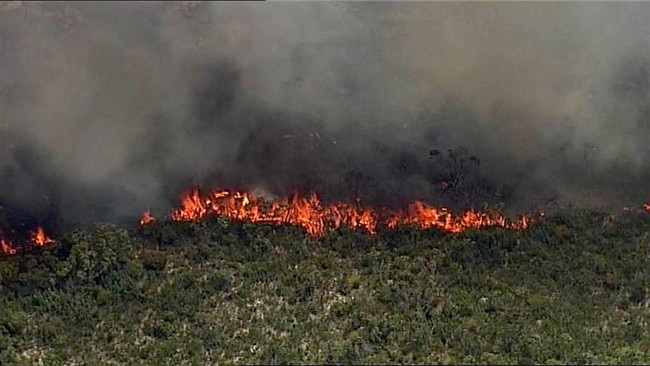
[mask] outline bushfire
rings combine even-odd
[[[24,246],[17,246],[9,240],[0,238],[0,256],[8,256],[15,255],[38,248],[49,246],[54,244],[54,240],[47,236],[42,228],[38,227],[36,231],[30,233],[29,239],[28,243]]]
[[[498,213],[479,212],[471,209],[460,215],[453,214],[449,209],[433,207],[419,201],[412,203],[406,211],[382,209],[377,210],[356,204],[343,203],[324,205],[315,193],[302,197],[298,195],[282,199],[268,200],[249,193],[223,190],[215,190],[204,196],[196,189],[182,197],[180,209],[173,210],[170,217],[172,221],[199,221],[209,216],[225,217],[233,220],[278,225],[290,225],[303,227],[311,236],[322,236],[325,232],[345,226],[357,230],[364,230],[371,234],[376,234],[379,227],[395,228],[401,225],[414,225],[422,229],[437,229],[452,233],[460,233],[470,229],[479,229],[491,227],[498,227],[511,230],[524,230],[534,221],[544,217],[544,213],[539,213],[536,219],[526,214],[513,221]],[[45,234],[43,228],[39,227],[30,233],[28,242],[24,246],[16,245],[7,239],[0,238],[0,256],[10,256],[52,245],[56,242]],[[142,227],[155,222],[155,218],[147,209],[139,222]],[[650,203],[642,205],[644,210],[650,214]]]
[[[406,211],[382,209],[377,210],[356,204],[343,203],[324,205],[315,193],[302,197],[295,195],[289,198],[269,201],[246,192],[214,191],[202,196],[197,189],[182,197],[180,209],[174,210],[171,214],[171,221],[198,221],[210,215],[225,217],[235,220],[278,225],[302,226],[310,235],[321,236],[327,231],[344,226],[354,229],[361,229],[375,235],[380,226],[394,228],[400,225],[415,225],[422,229],[436,228],[450,233],[460,233],[468,229],[478,229],[490,227],[498,227],[514,230],[522,230],[527,228],[531,221],[531,216],[525,216],[513,221],[497,213],[487,213],[470,210],[461,215],[454,215],[449,209],[432,207],[421,201],[417,201],[411,204]],[[148,210],[140,221],[140,225],[147,225],[155,220]]]
[[[250,193],[224,190],[215,190],[203,195],[196,188],[181,198],[181,208],[171,212],[171,221],[199,221],[210,215],[229,218],[233,220],[278,225],[302,226],[310,235],[321,236],[328,230],[334,230],[342,226],[346,226],[352,229],[361,229],[375,235],[380,226],[395,228],[401,225],[414,225],[422,229],[437,229],[452,233],[461,233],[469,229],[479,229],[491,227],[498,227],[511,230],[524,230],[534,221],[546,217],[542,211],[536,215],[524,215],[513,221],[498,213],[491,213],[469,210],[460,215],[454,215],[449,209],[433,207],[421,201],[417,201],[409,205],[407,211],[382,209],[377,210],[356,204],[343,203],[324,205],[315,193],[302,197],[295,195],[289,198],[279,199],[270,201]],[[156,221],[148,209],[139,222],[143,227]],[[644,210],[650,213],[650,203],[643,205]]]

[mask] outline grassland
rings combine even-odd
[[[496,363],[503,364],[650,363],[650,312],[648,294],[650,270],[650,214],[632,212],[617,216],[583,210],[561,212],[522,232],[493,229],[455,235],[404,227],[374,236],[343,229],[315,239],[297,228],[233,223],[216,217],[200,223],[160,223],[144,228],[129,230],[105,224],[69,233],[55,247],[0,261],[0,364],[145,364],[149,365],[269,363]]]

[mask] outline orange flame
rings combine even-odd
[[[18,252],[17,251],[10,242],[4,239],[0,239],[0,246],[1,254],[6,255],[14,255]]]
[[[143,215],[139,222],[141,226],[144,226],[152,223],[156,220],[155,219],[151,214],[150,210],[146,210]]]
[[[47,236],[42,228],[38,227],[36,231],[30,233],[30,236],[27,247],[17,247],[12,244],[9,240],[4,239],[0,239],[0,256],[10,256],[15,255],[23,251],[28,251],[34,248],[39,248],[48,246],[54,244],[54,240],[53,240]]]
[[[268,201],[245,192],[214,191],[205,196],[201,196],[197,189],[181,198],[181,208],[170,213],[172,221],[198,221],[210,215],[225,217],[235,220],[278,225],[284,224],[303,227],[310,235],[321,236],[327,231],[345,226],[355,229],[361,229],[373,234],[377,234],[377,228],[382,225],[392,228],[402,225],[415,225],[422,229],[437,228],[448,232],[457,233],[474,228],[500,227],[515,230],[527,229],[531,219],[525,216],[513,222],[499,214],[482,213],[471,210],[460,216],[454,216],[448,209],[431,207],[422,202],[418,201],[410,205],[407,212],[383,210],[379,211],[345,203],[323,205],[316,194],[312,193],[305,197],[295,195],[288,199]],[[151,214],[145,211],[145,217]]]
[[[650,203],[646,204],[644,204],[644,209],[648,212],[650,212]]]
[[[446,208],[439,208],[431,207],[420,201],[417,201],[410,206],[407,214],[399,214],[393,217],[388,223],[389,228],[393,228],[401,224],[414,224],[422,229],[437,228],[447,232],[460,233],[469,229],[478,229],[490,227],[499,227],[516,230],[522,230],[528,227],[529,218],[523,216],[518,220],[513,222],[498,214],[489,214],[470,210],[459,216],[455,216]]]
[[[37,247],[42,247],[47,246],[54,243],[54,242],[51,238],[47,237],[44,231],[41,227],[38,227],[36,231],[31,233],[30,238],[30,243]]]

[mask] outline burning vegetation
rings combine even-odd
[[[364,207],[358,199],[354,204],[348,203],[325,204],[315,192],[303,196],[296,194],[290,197],[280,198],[270,198],[254,192],[219,190],[213,190],[204,195],[197,188],[181,197],[181,207],[172,211],[167,219],[173,222],[195,222],[203,220],[209,216],[224,217],[234,221],[267,224],[278,226],[284,225],[303,227],[309,235],[320,237],[328,232],[344,227],[376,235],[381,227],[394,229],[400,226],[411,225],[422,230],[435,229],[450,233],[462,233],[471,229],[499,228],[517,231],[525,230],[533,223],[545,217],[545,212],[521,215],[518,219],[512,220],[497,211],[484,212],[471,209],[459,214],[445,207],[435,207],[421,201],[412,202],[406,210]],[[6,257],[16,255],[52,245],[56,242],[46,234],[43,228],[39,226],[35,231],[30,232],[28,238],[23,245],[17,244],[18,240],[0,238],[0,256]],[[139,221],[140,226],[152,225],[156,220],[150,210],[146,210]],[[643,204],[643,210],[650,213],[650,203]],[[629,208],[625,206],[624,211],[629,212]]]
[[[401,225],[414,225],[424,230],[434,228],[453,233],[460,233],[466,230],[493,227],[515,230],[522,230],[527,228],[533,217],[524,215],[520,219],[513,221],[498,213],[478,212],[472,209],[460,215],[454,215],[449,209],[433,207],[419,201],[412,203],[406,211],[363,207],[359,202],[355,204],[344,203],[324,204],[315,192],[303,197],[296,194],[289,198],[274,200],[268,200],[246,192],[215,191],[202,195],[196,189],[182,197],[181,208],[173,211],[170,217],[172,221],[198,221],[210,215],[225,217],[233,220],[278,225],[302,226],[311,236],[322,236],[325,232],[345,226],[355,230],[363,230],[371,234],[376,234],[379,227],[395,228]],[[156,220],[147,210],[140,221],[140,225],[148,225]]]
[[[455,214],[447,208],[431,206],[421,201],[416,201],[408,206],[407,210],[376,209],[365,207],[358,202],[354,204],[346,203],[324,204],[315,192],[305,196],[294,195],[288,198],[269,200],[251,193],[225,190],[214,190],[207,194],[201,194],[197,188],[181,198],[181,208],[172,211],[170,217],[171,221],[178,222],[200,221],[208,216],[226,217],[232,220],[277,225],[287,225],[303,227],[310,235],[321,236],[327,232],[344,226],[354,230],[360,230],[377,235],[377,229],[382,226],[392,229],[404,225],[413,225],[423,230],[436,229],[451,233],[461,233],[470,229],[480,229],[497,227],[509,230],[525,230],[532,223],[544,217],[544,212],[522,215],[516,220],[510,220],[499,212],[482,212],[471,209],[461,214]],[[156,220],[149,210],[146,210],[140,221],[141,226],[149,225]],[[643,204],[644,210],[650,213],[650,204]]]
[[[36,230],[30,233],[28,241],[23,245],[18,245],[8,239],[0,238],[0,256],[10,256],[34,250],[34,249],[49,246],[55,243],[54,240],[47,236],[43,228],[39,227]]]
[[[455,214],[447,208],[431,206],[421,201],[416,201],[408,206],[407,210],[376,209],[365,207],[358,202],[354,204],[346,203],[324,204],[315,192],[303,197],[296,194],[289,198],[275,199],[268,199],[253,193],[223,190],[214,190],[207,194],[201,194],[197,188],[181,198],[181,208],[172,211],[168,219],[174,222],[186,222],[202,220],[209,216],[225,217],[232,220],[275,225],[286,225],[303,227],[309,235],[319,237],[328,232],[345,226],[354,230],[360,230],[375,235],[380,227],[392,229],[405,225],[412,225],[422,230],[436,229],[451,233],[461,233],[469,229],[500,228],[511,230],[526,230],[529,225],[545,216],[543,212],[521,216],[516,220],[511,220],[498,212],[482,212],[474,210],[468,210],[461,214]],[[0,237],[0,256],[11,256],[52,245],[56,242],[47,235],[41,226],[29,233],[29,237],[24,245],[17,245],[14,241]],[[157,221],[150,211],[146,210],[139,222],[140,226],[147,226]],[[650,203],[642,205],[644,210],[650,214]],[[626,212],[631,210],[625,206]]]
[[[577,5],[547,6],[386,3],[371,7],[360,2],[262,7],[208,2],[101,4],[0,1],[0,267],[0,364],[73,363],[106,364],[138,359],[148,364],[279,363],[555,363],[641,363],[650,358],[649,293],[650,171],[650,55],[647,51],[648,6]],[[198,190],[212,181],[237,190]]]

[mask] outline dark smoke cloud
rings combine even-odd
[[[58,224],[73,225],[100,220],[131,220],[149,206],[161,213],[173,206],[179,193],[196,184],[243,188],[261,187],[277,195],[298,190],[318,190],[327,200],[361,196],[371,203],[397,205],[415,199],[454,204],[436,185],[446,171],[428,156],[431,149],[447,150],[462,146],[482,161],[474,170],[486,187],[511,186],[518,194],[510,203],[522,210],[545,198],[557,197],[582,204],[631,202],[637,204],[648,197],[650,121],[650,3],[377,3],[363,2],[253,3],[131,2],[127,3],[7,2],[0,3],[0,205],[37,217],[55,217]]]

